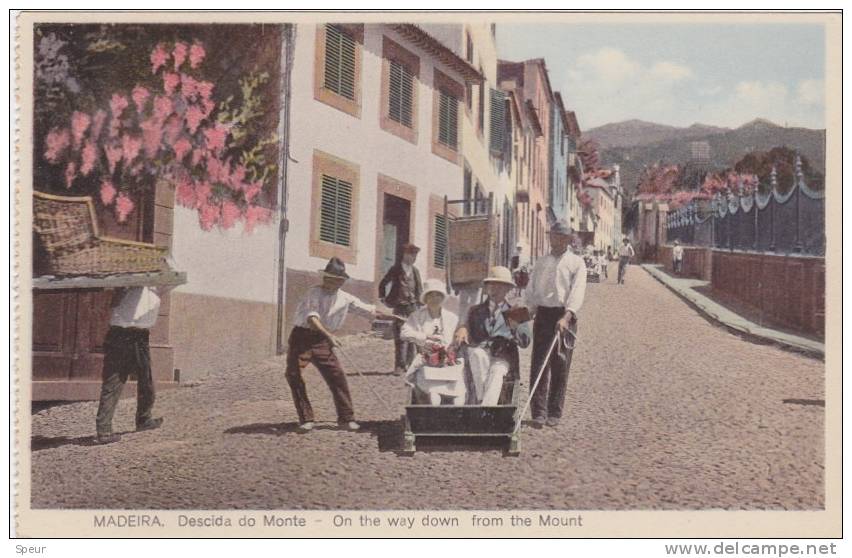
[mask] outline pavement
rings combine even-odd
[[[735,332],[748,336],[752,339],[775,344],[813,356],[824,359],[825,355],[825,345],[821,342],[759,325],[726,308],[699,292],[694,288],[708,286],[710,282],[691,278],[674,277],[663,271],[663,266],[655,264],[644,264],[640,266],[652,276],[689,303],[704,316]]]
[[[309,366],[304,375],[319,423],[316,431],[306,435],[296,433],[296,414],[284,376],[284,358],[277,357],[234,369],[218,370],[196,384],[159,393],[154,415],[166,418],[161,430],[132,433],[135,400],[123,400],[115,417],[114,430],[126,433],[120,442],[104,446],[91,445],[97,402],[79,402],[42,409],[32,415],[32,504],[34,508],[194,509],[521,509],[624,510],[818,510],[824,508],[824,363],[774,346],[750,343],[712,324],[638,266],[629,266],[625,285],[615,285],[613,265],[608,283],[590,284],[580,318],[578,338],[562,422],[556,428],[523,428],[520,456],[508,456],[503,448],[471,443],[422,447],[412,456],[403,456],[401,417],[406,391],[401,379],[388,373],[392,368],[392,342],[367,336],[347,337],[347,350],[364,376],[355,375],[350,365],[348,377],[362,431],[353,434],[335,429],[332,399],[318,372]],[[389,411],[373,396],[370,386],[395,407]],[[523,377],[528,379],[529,351],[522,352]]]

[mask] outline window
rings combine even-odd
[[[458,144],[458,100],[445,90],[439,90],[439,124],[438,141],[453,150],[457,150]]]
[[[447,221],[445,215],[441,214],[436,214],[434,224],[434,243],[433,264],[435,268],[446,269],[447,247]]]
[[[356,263],[358,193],[360,170],[358,166],[315,149],[313,157],[313,173],[310,240],[309,251],[311,256],[324,258],[337,257],[348,263]]]
[[[466,46],[465,57],[467,62],[473,63],[474,57],[474,48],[472,38],[469,32],[466,32]]]
[[[355,58],[356,54],[355,43],[352,37],[337,26],[328,24],[326,28],[326,44],[324,78],[323,87],[351,100],[355,101]]]
[[[471,214],[471,203],[466,200],[471,200],[473,196],[472,193],[472,172],[466,165],[465,167],[463,177],[463,189],[464,199],[467,201],[464,205],[463,212],[466,216]]]
[[[361,45],[363,38],[363,25],[347,25],[326,24],[317,26],[317,32],[315,62],[315,99],[356,117],[360,117],[360,99]]]
[[[414,81],[414,76],[405,66],[395,61],[390,61],[389,108],[389,118],[407,127],[411,128],[413,124],[412,115],[412,109]]]
[[[352,184],[346,181],[326,175],[322,175],[322,185],[320,219],[320,240],[343,246],[350,246],[351,221],[352,213]]]
[[[412,143],[417,143],[417,89],[420,63],[418,57],[386,37],[383,37],[383,49],[381,102],[380,121],[381,128]]]
[[[459,129],[459,108],[460,100],[464,95],[464,86],[451,79],[437,69],[434,71],[433,90],[433,111],[432,122],[433,126],[432,141],[432,149],[433,153],[455,164],[461,164],[461,139]]]
[[[481,82],[479,87],[478,110],[477,131],[481,136],[484,131],[485,109],[485,83]],[[482,71],[480,68],[480,74]]]
[[[506,109],[506,98],[504,92],[494,89],[490,89],[490,117],[489,146],[491,151],[495,153],[503,153],[504,149],[505,141]]]

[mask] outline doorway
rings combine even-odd
[[[411,203],[406,199],[386,193],[383,194],[382,241],[381,277],[385,274],[390,267],[396,263],[401,256],[402,246],[409,242],[410,232]]]

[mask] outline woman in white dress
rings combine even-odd
[[[445,379],[432,379],[426,377],[424,353],[441,348],[448,349],[453,343],[453,336],[458,324],[458,317],[452,312],[441,307],[446,295],[443,281],[430,279],[425,281],[421,301],[424,305],[410,315],[401,329],[400,338],[404,341],[415,343],[419,350],[407,371],[405,377],[405,381],[427,396],[432,405],[440,405],[442,397],[451,398],[453,403],[459,405],[464,404],[466,393],[462,371],[464,366],[447,367]],[[457,379],[452,375],[459,370]]]

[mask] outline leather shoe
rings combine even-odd
[[[546,425],[550,427],[556,427],[559,423],[559,418],[553,417],[549,417],[546,421]]]
[[[120,440],[120,435],[112,433],[107,434],[100,434],[96,435],[95,439],[95,443],[101,445],[117,442]]]
[[[151,418],[142,423],[136,424],[136,431],[139,432],[149,430],[157,429],[163,424],[164,420],[163,418]]]
[[[544,418],[540,417],[533,419],[533,420],[531,424],[532,427],[536,429],[540,429],[544,426],[546,421]]]

